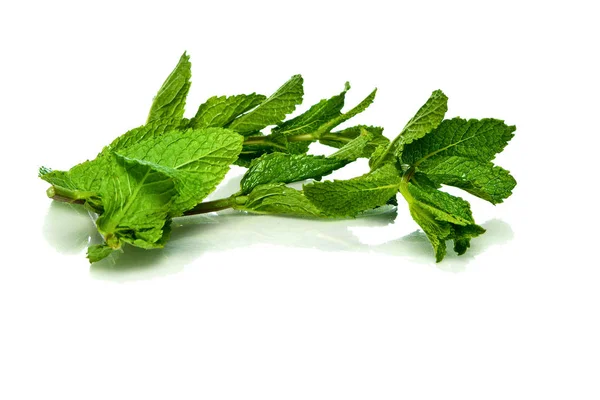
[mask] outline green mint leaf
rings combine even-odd
[[[383,128],[379,127],[360,125],[343,129],[345,130],[323,134],[319,140],[320,143],[335,148],[340,148],[344,146],[361,135],[364,129],[371,135],[371,139],[368,144],[364,147],[364,150],[359,157],[369,158],[378,146],[386,147],[389,143],[389,140],[383,134]]]
[[[145,125],[133,129],[118,137],[98,155],[96,159],[86,161],[73,167],[68,171],[62,171],[46,169],[40,170],[39,176],[53,186],[58,195],[65,195],[71,199],[78,200],[86,200],[94,211],[101,212],[102,207],[98,192],[102,185],[111,157],[111,151],[123,152],[130,147],[145,142],[153,142],[167,131],[175,128],[181,123],[178,119],[166,118],[153,121]]]
[[[184,52],[175,68],[162,85],[154,99],[148,117],[147,122],[151,122],[158,119],[168,118],[172,118],[181,120],[183,117],[186,100],[191,84],[191,64],[189,60],[189,56]]]
[[[263,95],[253,93],[248,95],[222,96],[219,97],[215,96],[210,98],[200,106],[195,116],[189,122],[189,127],[194,128],[224,127],[231,123],[236,118],[261,104],[267,98]]]
[[[129,140],[119,142],[114,146],[122,156],[154,163],[175,179],[178,195],[172,204],[171,215],[176,216],[193,207],[205,198],[220,183],[241,150],[243,138],[231,130],[219,128],[176,130],[164,132],[166,128],[164,124],[156,122],[140,128],[137,133],[143,133],[143,137],[139,136],[137,141]],[[98,194],[109,167],[111,145],[94,160],[85,162],[74,167],[69,172],[57,171],[46,172],[41,178],[53,185],[58,194],[65,193],[69,198],[87,200],[94,211],[101,212],[102,204]]]
[[[229,124],[229,128],[237,132],[247,136],[268,126],[276,124],[282,121],[286,115],[294,111],[297,105],[302,102],[303,94],[303,78],[299,75],[295,75],[283,85],[273,94],[254,109],[247,113],[242,115]]]
[[[348,216],[353,217],[363,211],[385,205],[398,191],[401,180],[395,167],[388,164],[377,170],[359,177],[348,180],[338,180],[312,183],[303,186],[305,196],[322,211],[329,215],[343,217]]]
[[[248,170],[241,181],[241,192],[247,195],[255,186],[272,183],[288,183],[300,181],[308,179],[320,179],[324,176],[346,165],[348,161],[336,158],[328,158],[323,156],[305,155],[293,155],[281,153],[272,153],[264,155],[252,162]]]
[[[143,248],[154,248],[163,246],[162,238],[164,227],[171,209],[172,202],[177,193],[174,179],[162,170],[160,166],[144,161],[129,158],[113,153],[110,158],[111,162],[102,186],[100,193],[104,207],[104,213],[100,215],[97,221],[97,228],[104,237],[107,245],[114,249],[120,248],[124,242]]]
[[[341,116],[341,110],[344,106],[345,96],[346,92],[350,89],[350,84],[346,82],[344,90],[339,94],[328,99],[324,99],[315,105],[311,106],[309,110],[298,116],[282,123],[273,129],[273,134],[286,136],[306,134],[315,132],[320,127],[334,118]]]
[[[87,257],[91,264],[92,263],[97,262],[109,256],[109,255],[116,250],[105,244],[100,244],[102,245],[97,245],[89,246],[87,250]]]
[[[147,161],[163,168],[175,181],[178,194],[171,207],[171,215],[176,216],[191,208],[203,200],[207,195],[211,193],[222,180],[242,149],[243,137],[231,130],[220,128],[205,128],[201,129],[188,129],[184,131],[171,130],[154,139],[142,141],[123,150],[121,154],[130,158]]]
[[[441,123],[447,110],[447,105],[448,97],[440,90],[435,90],[425,104],[419,109],[415,115],[405,126],[397,137],[388,146],[385,151],[377,154],[377,158],[373,157],[373,161],[371,162],[372,168],[377,168],[387,162],[393,162],[402,154],[404,146],[427,135]]]
[[[428,178],[438,184],[444,184],[460,188],[476,196],[495,204],[501,203],[512,194],[512,189],[516,186],[516,182],[509,172],[502,168],[497,166],[490,162],[483,162],[456,156],[441,156],[427,159],[420,163],[417,170],[425,173]]]
[[[484,233],[484,229],[474,223],[469,203],[462,199],[438,190],[434,187],[403,181],[399,190],[408,203],[411,215],[423,230],[427,236],[434,250],[436,261],[440,262],[446,254],[446,240],[454,240],[454,249],[459,255],[464,253],[470,245],[470,239]]]
[[[277,214],[304,217],[326,217],[327,215],[316,207],[306,198],[302,192],[286,186],[282,183],[277,183],[273,184],[258,185],[250,192],[248,196],[240,196],[239,199],[244,199],[244,204],[235,204],[232,208],[260,214]]]
[[[449,120],[445,120],[433,131],[428,135],[405,146],[400,157],[400,163],[417,167],[424,161],[435,157],[456,156],[483,162],[492,161],[497,153],[501,152],[514,135],[515,127],[506,125],[503,121],[495,119],[469,120],[455,118]]]

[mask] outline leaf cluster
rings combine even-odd
[[[509,172],[493,163],[496,154],[502,151],[512,137],[516,128],[496,119],[445,119],[448,98],[439,90],[435,91],[391,142],[383,134],[383,128],[361,125],[334,130],[370,106],[375,97],[376,90],[348,111],[343,111],[349,84],[338,94],[318,102],[299,115],[287,118],[303,100],[303,78],[295,74],[269,97],[255,93],[230,96],[213,96],[200,105],[192,118],[184,118],[186,100],[191,84],[191,65],[186,53],[160,88],[152,103],[146,123],[121,135],[103,149],[95,159],[86,161],[64,172],[41,167],[39,176],[52,185],[48,193],[53,199],[80,203],[98,214],[97,227],[105,243],[88,248],[88,259],[93,262],[100,260],[126,244],[148,249],[163,247],[168,242],[172,218],[226,208],[261,214],[277,214],[313,218],[341,218],[352,217],[387,204],[397,204],[398,193],[407,203],[411,216],[424,231],[432,245],[436,260],[441,261],[445,257],[447,241],[452,241],[455,252],[462,254],[469,248],[471,239],[484,233],[484,229],[475,223],[468,202],[442,190],[445,185],[456,187],[493,204],[498,204],[511,195],[516,182]],[[202,202],[221,182],[232,164],[247,167],[238,191],[225,199],[209,202]],[[324,177],[361,157],[369,159],[370,172],[347,180],[319,181]],[[339,149],[329,156],[308,154],[310,143],[317,142]],[[300,190],[289,187],[289,183],[309,180]]]

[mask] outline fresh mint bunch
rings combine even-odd
[[[341,93],[320,101],[298,116],[286,119],[303,100],[303,78],[296,74],[268,97],[257,93],[211,97],[200,106],[192,118],[184,118],[186,99],[191,86],[191,64],[185,52],[154,98],[146,123],[123,134],[103,149],[95,159],[86,161],[64,172],[42,167],[39,176],[51,185],[47,194],[54,200],[80,204],[99,215],[96,224],[105,243],[88,248],[88,260],[95,263],[127,245],[150,249],[165,247],[169,237],[172,218],[230,208],[258,214],[278,214],[312,218],[353,217],[384,204],[396,204],[396,196],[399,192],[407,202],[412,216],[425,232],[433,246],[437,262],[445,256],[447,240],[454,240],[454,250],[461,254],[466,251],[472,239],[485,231],[474,222],[468,202],[440,190],[443,185],[455,186],[496,205],[509,196],[516,183],[510,173],[491,162],[512,137],[514,128],[494,119],[472,120],[455,119],[443,120],[447,109],[447,96],[437,90],[391,143],[384,135],[381,127],[360,125],[335,130],[340,125],[368,108],[375,98],[375,90],[353,108],[344,112],[345,96],[350,87],[347,82]],[[241,182],[239,191],[226,198],[203,202],[222,180],[233,163],[248,168]],[[371,171],[354,179],[319,182],[324,177],[361,157],[368,158]],[[317,142],[339,149],[329,156],[307,154],[310,144]],[[292,189],[288,183],[311,180],[302,190]]]

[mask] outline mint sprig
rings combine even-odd
[[[516,182],[509,172],[491,163],[496,154],[502,151],[512,137],[515,127],[496,119],[466,120],[458,118],[443,120],[447,107],[447,97],[438,89],[428,100],[394,140],[387,146],[378,148],[370,160],[372,171],[362,177],[341,181],[314,183],[303,186],[307,197],[321,210],[336,216],[353,216],[365,209],[385,205],[387,199],[399,192],[408,204],[411,215],[427,235],[433,247],[437,262],[441,261],[446,253],[446,240],[454,240],[454,250],[460,255],[464,253],[470,245],[470,239],[483,233],[484,229],[474,223],[468,202],[440,190],[442,184],[455,186],[494,204],[500,203],[511,194]]]
[[[356,106],[344,112],[345,96],[351,85],[346,83],[342,92],[319,102],[298,116],[286,118],[303,101],[303,77],[295,75],[269,96],[255,93],[212,97],[201,104],[192,118],[184,118],[187,95],[191,86],[191,64],[185,52],[154,98],[146,123],[123,134],[104,148],[95,159],[86,161],[64,172],[41,167],[38,175],[52,186],[46,191],[51,199],[79,204],[98,214],[97,227],[105,242],[88,248],[88,260],[96,262],[129,245],[149,249],[161,248],[168,242],[172,218],[230,208],[256,214],[274,214],[313,218],[340,218],[353,217],[386,204],[395,204],[398,192],[405,199],[414,220],[422,228],[432,245],[437,262],[446,255],[446,241],[454,241],[454,251],[461,255],[469,248],[471,239],[485,233],[475,222],[468,202],[443,191],[443,185],[455,186],[494,204],[500,203],[510,196],[516,182],[509,172],[493,163],[496,154],[502,151],[512,137],[515,128],[497,119],[468,120],[457,118],[444,120],[448,98],[439,90],[435,91],[391,143],[379,127],[363,125],[335,129],[370,106],[375,98],[376,89]],[[203,202],[222,180],[232,164],[248,167],[237,192],[226,198]],[[324,177],[361,157],[369,158],[370,172],[348,180],[319,181]],[[310,144],[316,142],[339,149],[329,156],[307,154]],[[311,180],[299,190],[286,186],[290,183]]]

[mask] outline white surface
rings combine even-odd
[[[592,2],[410,2],[409,6],[394,2],[232,2],[104,3],[4,2],[0,7],[2,141],[0,159],[3,173],[0,287],[0,398],[5,399],[255,399],[600,399],[599,288],[597,186],[599,85],[598,24]],[[210,95],[272,91],[295,72],[305,75],[305,102],[301,109],[342,89],[345,79],[353,83],[347,104],[354,104],[376,86],[380,89],[375,104],[356,120],[385,126],[387,135],[394,136],[434,89],[441,88],[450,96],[449,116],[502,118],[518,127],[515,138],[497,162],[514,173],[519,183],[510,200],[496,207],[473,200],[475,218],[489,230],[463,258],[450,254],[442,264],[434,264],[428,243],[401,205],[394,225],[386,215],[347,221],[321,222],[226,213],[181,221],[165,251],[149,253],[128,249],[117,265],[88,266],[83,252],[93,228],[88,216],[45,199],[46,185],[35,177],[38,165],[65,168],[92,156],[116,136],[144,121],[152,97],[184,49],[191,55],[194,73],[188,112]],[[220,193],[233,190],[236,169]],[[363,164],[341,174],[361,173]]]

